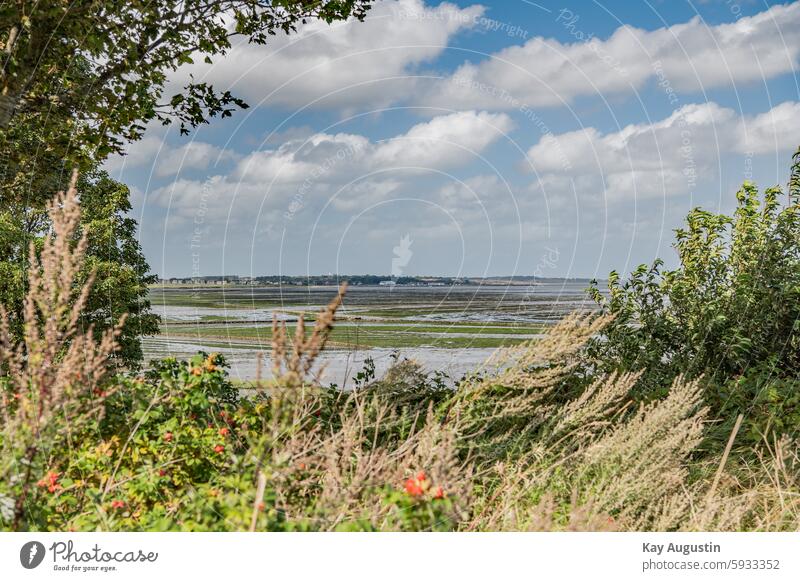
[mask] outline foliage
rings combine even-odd
[[[115,377],[113,391],[98,396],[104,412],[72,434],[69,454],[53,454],[36,466],[36,485],[26,503],[24,528],[39,530],[205,530],[336,531],[417,530],[691,530],[784,529],[798,526],[798,505],[787,500],[785,486],[797,486],[796,481],[780,482],[780,491],[764,484],[779,464],[789,480],[796,472],[792,452],[781,451],[780,464],[765,463],[765,474],[753,474],[749,489],[728,479],[708,494],[713,466],[697,461],[690,472],[686,464],[702,438],[704,413],[697,384],[678,382],[664,400],[626,412],[637,374],[600,379],[578,397],[557,408],[543,405],[543,393],[559,389],[525,365],[508,360],[517,390],[526,385],[530,405],[521,406],[524,396],[498,401],[497,412],[523,407],[542,420],[522,445],[500,454],[474,442],[488,437],[470,430],[471,422],[460,419],[472,414],[480,384],[452,394],[446,414],[429,411],[413,432],[380,438],[393,411],[388,402],[372,401],[366,393],[336,396],[313,384],[256,383],[244,396],[227,380],[221,356],[200,354],[187,363],[167,359],[142,378]],[[567,345],[566,336],[575,337],[575,321],[563,324],[552,344]],[[477,380],[499,387],[497,377]],[[369,407],[383,410],[370,416]]]
[[[128,315],[118,340],[120,347],[114,357],[124,365],[136,367],[142,359],[141,337],[158,333],[158,316],[151,312],[147,286],[158,280],[150,271],[137,238],[136,223],[128,214],[131,210],[129,188],[110,178],[105,171],[94,168],[78,177],[77,189],[80,193],[81,226],[76,229],[76,238],[86,233],[85,257],[78,280],[84,282],[94,275],[94,283],[91,287],[79,323],[84,329],[92,326],[97,336],[115,325],[122,315]],[[0,238],[2,242],[0,255],[0,297],[7,311],[11,332],[18,338],[23,335],[23,301],[27,286],[27,253],[31,244],[40,248],[52,225],[47,213],[47,207],[42,200],[28,199],[23,204],[10,200],[0,211]]]
[[[800,209],[795,191],[800,161],[800,150],[796,155],[788,205],[780,203],[781,189],[769,188],[760,196],[754,184],[746,182],[737,194],[737,207],[732,217],[695,208],[687,217],[687,227],[677,230],[675,244],[680,265],[674,270],[665,269],[662,261],[640,266],[623,282],[615,271],[609,277],[609,297],[604,297],[595,286],[592,292],[604,311],[616,317],[601,338],[592,342],[592,363],[603,370],[644,370],[639,392],[645,397],[662,397],[676,376],[705,377],[705,398],[715,414],[727,419],[746,411],[754,438],[771,426],[795,432],[799,424],[788,419],[798,417],[796,380],[800,371],[800,244]]]
[[[124,313],[127,317],[118,339],[119,349],[115,356],[125,365],[135,368],[142,361],[141,337],[157,334],[159,329],[159,317],[150,310],[147,286],[158,281],[157,277],[151,273],[138,240],[136,221],[128,215],[131,210],[129,187],[110,178],[105,171],[95,170],[80,176],[78,186],[80,193],[82,230],[87,235],[87,248],[84,276],[94,273],[94,282],[80,321],[83,326],[92,325],[97,334],[115,323]]]
[[[532,441],[539,437],[554,415],[585,389],[580,387],[583,382],[575,373],[579,354],[587,341],[608,323],[608,318],[592,318],[578,314],[567,318],[558,325],[542,340],[529,341],[518,346],[499,351],[486,365],[488,373],[464,381],[456,395],[453,409],[449,413],[460,417],[472,453],[488,462],[493,462],[529,451]]]
[[[235,108],[247,105],[228,91],[218,91],[211,85],[193,80],[179,92],[166,98],[164,92],[169,73],[198,58],[210,63],[215,56],[226,54],[236,39],[264,45],[273,34],[294,32],[300,23],[313,18],[330,23],[352,17],[363,20],[371,0],[330,0],[314,2],[295,0],[188,0],[178,3],[168,0],[40,2],[29,0],[14,0],[0,5],[0,40],[3,50],[0,89],[0,142],[14,143],[19,127],[35,127],[42,144],[62,158],[85,149],[98,161],[112,152],[121,152],[125,141],[139,140],[148,121],[179,122],[182,133],[214,116],[228,117]]]
[[[109,359],[117,349],[118,326],[108,329],[95,341],[92,328],[81,333],[78,323],[92,283],[91,277],[83,286],[74,284],[86,255],[87,239],[85,235],[76,240],[80,213],[74,178],[71,187],[52,202],[49,208],[54,233],[44,239],[38,257],[32,244],[30,249],[29,290],[23,301],[23,335],[17,340],[12,334],[5,308],[0,309],[0,397],[2,425],[0,481],[4,483],[0,505],[5,502],[8,518],[16,529],[30,521],[30,512],[40,510],[35,500],[33,481],[46,482],[51,489],[57,485],[41,474],[41,468],[53,457],[61,456],[75,433],[95,421],[102,410],[99,405],[104,389],[102,381],[109,373]]]

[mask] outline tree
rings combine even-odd
[[[235,107],[247,105],[228,91],[219,91],[205,82],[190,82],[181,92],[165,99],[163,94],[168,73],[200,57],[208,63],[231,48],[232,38],[241,37],[252,43],[265,44],[272,34],[295,31],[298,24],[314,18],[329,22],[354,17],[362,21],[373,0],[154,0],[42,2],[37,0],[9,0],[0,4],[0,131],[7,142],[15,140],[15,127],[37,127],[41,141],[64,157],[68,151],[91,154],[97,162],[113,152],[122,152],[125,142],[140,139],[146,123],[155,119],[166,124],[177,119],[183,133],[215,116],[228,117]]]
[[[84,329],[93,324],[97,337],[117,323],[124,313],[128,315],[119,337],[120,350],[116,355],[119,362],[129,367],[136,367],[142,358],[141,337],[158,333],[159,317],[150,311],[148,285],[157,282],[157,277],[151,274],[136,236],[137,223],[127,215],[131,208],[128,187],[110,178],[106,172],[96,167],[81,174],[78,183],[81,214],[81,223],[75,237],[87,233],[87,244],[85,262],[79,279],[84,284],[92,272],[96,277],[86,301],[80,322]],[[23,331],[23,301],[27,287],[28,250],[31,244],[40,249],[52,226],[44,205],[6,204],[0,214],[0,302],[7,310],[12,334],[19,339]],[[53,191],[64,188],[65,184],[55,184]]]
[[[93,324],[98,341],[103,330],[113,327],[123,315],[128,314],[118,340],[120,348],[116,355],[126,366],[135,367],[142,360],[141,337],[159,333],[159,317],[150,311],[150,302],[148,298],[148,285],[157,282],[157,277],[151,273],[136,237],[137,222],[127,214],[131,209],[128,187],[110,178],[106,172],[98,169],[81,175],[78,184],[81,208],[81,224],[79,233],[86,232],[88,244],[83,276],[84,281],[92,271],[95,279],[82,315],[82,325]]]
[[[592,345],[592,363],[606,370],[643,370],[641,395],[646,398],[663,395],[676,375],[704,376],[707,402],[717,411],[733,409],[765,418],[757,427],[800,421],[800,392],[796,381],[800,376],[800,148],[794,156],[787,204],[781,204],[782,190],[778,187],[767,188],[761,197],[755,185],[746,181],[737,194],[737,208],[732,217],[695,208],[688,214],[686,227],[676,230],[676,247],[680,266],[668,271],[659,259],[651,266],[641,265],[623,282],[615,271],[609,275],[609,297],[603,296],[593,282],[592,294],[605,312],[615,314],[615,320]]]

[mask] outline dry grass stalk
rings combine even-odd
[[[450,496],[458,500],[451,518],[460,519],[469,503],[472,473],[470,466],[459,457],[455,431],[442,426],[434,420],[430,411],[431,416],[422,429],[396,444],[387,446],[376,445],[371,437],[381,426],[374,424],[365,424],[362,419],[368,414],[352,414],[342,417],[342,427],[322,440],[319,454],[315,458],[322,477],[318,499],[319,517],[318,524],[323,528],[332,529],[344,522],[355,520],[368,521],[377,530],[391,530],[395,526],[391,512],[392,508],[381,502],[384,487],[399,487],[404,479],[422,470]],[[388,413],[376,415],[385,417]]]
[[[269,465],[267,476],[276,496],[276,505],[287,518],[308,518],[308,503],[313,502],[315,509],[311,518],[316,529],[331,530],[351,521],[368,522],[374,528],[384,530],[398,526],[389,508],[382,500],[383,491],[388,487],[398,487],[411,475],[423,470],[450,495],[460,500],[455,510],[461,510],[470,495],[471,468],[460,459],[456,444],[457,430],[442,426],[435,420],[433,410],[429,406],[423,428],[390,445],[377,443],[385,422],[393,422],[397,409],[392,403],[366,391],[342,395],[343,404],[334,430],[322,430],[313,419],[323,404],[320,399],[322,391],[308,375],[325,344],[346,288],[342,285],[337,296],[317,318],[314,329],[307,339],[302,318],[290,343],[285,325],[274,320],[272,354],[274,380],[269,389],[271,412],[264,434],[269,434],[256,453],[262,458],[258,467]]]
[[[682,495],[688,474],[686,466],[690,455],[702,441],[703,425],[707,412],[701,405],[701,391],[698,381],[687,382],[679,378],[674,383],[667,397],[663,400],[644,405],[628,420],[620,423],[587,448],[582,456],[578,482],[589,486],[594,492],[593,496],[599,508],[615,514],[632,530],[649,528],[655,520],[663,520],[665,503],[669,504],[674,495]]]
[[[720,463],[709,491],[707,497],[709,500],[714,497],[715,492],[721,478],[728,458],[735,439],[741,426],[743,419],[743,414],[739,414],[728,440],[721,459]]]
[[[304,316],[300,315],[297,322],[293,339],[289,341],[285,323],[277,321],[277,316],[273,314],[272,335],[272,368],[274,378],[282,383],[296,385],[303,382],[308,376],[316,360],[326,343],[332,329],[336,312],[341,305],[347,289],[347,282],[340,286],[337,295],[317,317],[311,335],[306,339]]]
[[[556,407],[562,405],[558,393],[577,362],[575,356],[585,346],[586,342],[610,321],[610,317],[576,312],[554,326],[542,339],[530,341],[511,348],[499,350],[493,357],[490,364],[498,370],[496,374],[470,381],[461,387],[453,411],[464,419],[464,441],[475,442],[479,437],[483,442],[483,448],[495,450],[494,461],[518,442],[527,440],[549,422],[556,412]]]
[[[784,438],[773,443],[758,465],[728,462],[739,421],[719,459],[706,459],[707,469],[693,457],[702,441],[708,412],[702,405],[700,380],[677,379],[666,397],[636,408],[628,396],[641,374],[614,374],[598,378],[575,397],[564,402],[561,386],[570,376],[574,356],[588,337],[606,322],[573,316],[554,328],[542,344],[502,353],[497,375],[471,382],[456,406],[462,417],[467,417],[465,439],[480,438],[487,442],[486,448],[471,446],[477,457],[479,485],[483,488],[466,530],[800,530],[800,460],[797,443]],[[695,472],[709,476],[690,475],[688,468],[694,462]]]
[[[563,529],[590,527],[634,530],[677,525],[664,517],[679,505],[687,479],[686,462],[701,440],[705,412],[700,404],[700,390],[697,382],[676,381],[669,395],[663,400],[632,410],[628,396],[641,374],[632,373],[598,378],[576,396],[565,400],[564,387],[574,367],[575,357],[586,342],[608,322],[608,318],[574,314],[552,329],[544,340],[505,353],[498,374],[469,385],[458,405],[461,417],[466,417],[466,441],[479,437],[485,442],[481,447],[471,446],[482,472],[496,473],[497,477],[488,477],[492,493],[485,496],[468,528],[479,530],[541,530],[548,527]]]
[[[253,506],[253,509],[249,531],[253,532],[256,530],[258,515],[261,510],[263,503],[267,480],[263,472],[259,472],[258,477],[256,494]]]

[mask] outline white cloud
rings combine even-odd
[[[342,112],[403,102],[452,109],[512,109],[524,104],[531,107],[563,105],[580,96],[600,94],[605,96],[639,90],[648,82],[661,82],[676,91],[693,92],[759,81],[797,70],[800,53],[800,3],[773,6],[762,12],[727,23],[710,26],[698,16],[686,22],[649,31],[625,25],[603,40],[592,37],[593,24],[566,9],[553,15],[572,41],[539,37],[466,62],[442,80],[416,77],[431,74],[420,67],[435,63],[457,33],[474,28],[486,10],[480,4],[462,8],[447,2],[431,7],[422,0],[395,0],[376,3],[365,21],[327,24],[314,20],[300,27],[296,35],[276,36],[266,47],[238,41],[229,52],[211,65],[201,62],[179,68],[172,80],[177,87],[187,83],[189,74],[241,95],[251,104],[296,108],[306,106],[334,108]]]
[[[786,149],[794,149],[800,141],[800,102],[785,102],[774,107],[771,111],[758,115],[742,124],[737,142],[738,149],[745,153],[761,154],[774,152]]]
[[[442,205],[448,208],[471,208],[484,205],[493,200],[497,201],[501,196],[510,194],[511,187],[496,175],[492,174],[483,174],[468,178],[462,181],[450,181],[438,190],[439,200]],[[507,199],[501,201],[507,204]]]
[[[388,164],[396,165],[449,167],[460,162],[465,157],[472,159],[474,152],[480,152],[502,135],[514,128],[511,120],[506,114],[492,114],[485,112],[463,111],[456,113],[437,117],[426,123],[419,124],[411,128],[406,134],[383,143],[376,148],[373,161],[377,165],[382,166]]]
[[[533,271],[542,252],[541,241],[561,252],[559,272],[587,273],[631,266],[619,263],[627,253],[634,263],[662,255],[690,205],[723,205],[751,162],[756,179],[785,179],[764,170],[772,158],[784,160],[800,134],[800,103],[785,102],[762,114],[748,116],[713,103],[685,106],[666,118],[609,131],[590,127],[553,136],[537,116],[529,118],[545,136],[527,152],[534,174],[474,175],[487,170],[476,161],[513,126],[510,118],[496,111],[515,110],[520,118],[538,107],[561,105],[589,95],[617,96],[617,104],[650,83],[681,93],[717,87],[733,102],[731,87],[794,72],[800,53],[800,3],[774,7],[730,24],[708,26],[699,19],[650,31],[623,25],[606,39],[586,39],[595,23],[561,18],[569,42],[538,38],[485,55],[474,53],[453,72],[454,51],[438,62],[455,35],[474,26],[482,7],[461,8],[447,3],[431,8],[419,0],[377,2],[366,23],[307,24],[296,35],[276,38],[264,47],[239,44],[212,66],[199,64],[179,70],[242,96],[253,106],[328,107],[341,116],[395,103],[440,107],[461,112],[433,118],[387,140],[376,140],[352,133],[314,133],[315,120],[300,112],[289,127],[241,158],[208,144],[191,144],[175,149],[162,149],[161,137],[134,144],[126,165],[153,166],[161,177],[180,165],[206,172],[210,179],[183,176],[147,195],[155,216],[168,215],[171,242],[187,246],[199,227],[204,249],[223,248],[240,270],[250,257],[258,273],[310,263],[332,270],[338,241],[347,234],[357,272],[389,268],[392,243],[409,231],[418,242],[414,252],[439,267],[451,265],[442,243],[467,244],[465,253],[474,273],[484,255],[493,251],[503,273],[511,272],[520,242],[527,244],[523,272]],[[247,129],[254,143],[266,130],[255,117]],[[386,258],[377,258],[375,240],[387,240]],[[181,269],[195,268],[187,249]],[[706,99],[682,94],[680,103]],[[218,156],[229,163],[222,169],[213,167]],[[650,94],[664,106],[667,93]],[[421,243],[427,237],[441,239],[427,247]],[[282,264],[267,263],[284,251]],[[447,65],[443,80],[434,78]],[[435,171],[402,169],[419,166]],[[431,176],[438,170],[453,176]]]
[[[336,134],[317,133],[304,140],[291,140],[274,149],[253,152],[240,161],[233,172],[231,177],[237,180],[258,181],[265,183],[298,183],[311,178],[315,180],[324,175],[327,180],[351,171],[355,164],[364,164],[367,151],[375,148],[364,136],[342,133]]]
[[[369,12],[365,22],[351,21],[331,25],[318,21],[312,21],[299,27],[297,33],[289,36],[277,35],[265,46],[251,45],[239,40],[225,57],[217,58],[212,65],[202,63],[181,67],[172,80],[183,85],[191,72],[194,77],[234,91],[255,106],[265,100],[269,105],[278,104],[293,107],[303,106],[318,98],[324,98],[324,106],[350,108],[369,103],[389,104],[413,87],[413,79],[408,78],[417,66],[432,61],[441,54],[455,34],[474,25],[475,19],[482,14],[483,8],[477,5],[465,8],[446,2],[430,8],[421,0],[396,0],[376,3]],[[390,84],[376,81],[394,79]]]
[[[161,176],[176,175],[187,169],[205,169],[213,164],[235,160],[240,156],[231,150],[222,148],[203,142],[193,141],[175,149],[170,148],[162,155],[157,158],[156,175]]]
[[[251,214],[264,201],[269,208],[303,207],[312,203],[326,202],[344,186],[334,200],[334,207],[344,209],[379,200],[395,191],[403,179],[427,170],[442,171],[468,165],[513,127],[508,115],[482,112],[464,111],[434,118],[414,126],[405,133],[383,141],[371,141],[364,136],[352,134],[316,134],[305,140],[291,140],[274,149],[254,152],[239,160],[228,174],[215,176],[205,181],[180,179],[153,192],[154,200],[179,212],[195,213],[204,191],[214,191],[203,203],[217,206],[214,215],[224,217],[232,204],[241,205],[241,211]]]
[[[580,95],[607,95],[639,89],[647,82],[655,79],[676,91],[701,91],[711,88],[753,82],[795,71],[800,53],[800,3],[776,6],[750,17],[744,17],[733,23],[709,26],[697,16],[688,22],[649,31],[622,25],[605,41],[590,37],[592,23],[582,21],[579,15],[566,10],[556,14],[557,20],[576,41],[568,43],[537,37],[520,46],[508,47],[476,63],[465,63],[443,82],[427,85],[427,91],[417,93],[417,102],[434,106],[481,108],[516,108],[523,104],[530,106],[556,106],[570,102]]]
[[[104,162],[103,167],[117,178],[126,179],[127,171],[136,169],[153,172],[155,176],[162,177],[179,174],[186,170],[204,170],[213,165],[235,161],[242,157],[234,151],[200,141],[181,141],[182,145],[175,145],[167,140],[167,132],[161,125],[153,123],[147,129],[146,136],[140,140],[128,144],[124,155],[113,155]]]
[[[604,134],[592,128],[555,135],[546,135],[528,151],[528,158],[544,190],[568,192],[570,183],[577,183],[576,192],[612,200],[680,195],[693,191],[700,173],[714,171],[725,154],[756,154],[777,153],[795,148],[800,129],[800,103],[788,102],[777,106],[770,111],[756,116],[738,116],[733,110],[711,103],[684,106],[667,118],[650,124],[632,124],[616,132]]]
[[[366,179],[348,185],[344,192],[336,192],[324,186],[319,187],[317,193],[322,198],[333,195],[331,200],[332,206],[338,210],[350,213],[356,212],[382,200],[386,200],[403,185],[401,181],[393,179],[384,179],[378,180]]]
[[[127,146],[125,155],[115,155],[110,157],[104,162],[103,167],[112,174],[118,174],[127,168],[135,168],[144,166],[153,162],[157,157],[162,148],[166,147],[163,136],[153,135],[148,135],[142,139],[132,143]]]
[[[336,181],[371,172],[394,168],[412,166],[441,170],[471,162],[481,152],[513,127],[511,119],[506,114],[492,114],[484,112],[464,111],[434,118],[427,122],[417,124],[404,134],[379,142],[371,142],[363,136],[351,134],[316,134],[304,141],[288,141],[277,149],[255,152],[241,160],[233,174],[234,178],[251,181],[291,183],[309,180]]]

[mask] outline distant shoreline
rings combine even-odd
[[[206,288],[233,287],[265,287],[288,286],[317,287],[337,287],[344,282],[356,287],[438,287],[461,286],[535,286],[544,284],[571,283],[583,283],[588,284],[593,280],[604,282],[600,279],[583,278],[533,277],[535,276],[479,277],[402,277],[396,278],[367,275],[333,276],[245,277],[235,276],[211,276],[194,278],[188,277],[175,277],[160,279],[157,283],[151,284],[149,288]]]

